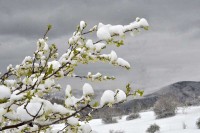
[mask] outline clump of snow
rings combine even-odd
[[[11,111],[6,113],[5,112],[4,116],[9,119],[12,120],[17,120],[18,118],[15,112],[16,111]]]
[[[104,106],[105,104],[114,103],[114,97],[115,93],[114,92],[110,90],[106,90],[106,92],[105,90],[101,98],[100,102],[101,106]]]
[[[83,133],[91,133],[92,131],[91,126],[88,124],[84,124],[82,125],[81,125],[80,129],[82,132]]]
[[[15,101],[16,100],[21,100],[24,96],[24,94],[16,94],[20,92],[21,91],[17,90],[15,91],[11,94],[10,99],[11,100]]]
[[[72,89],[70,85],[67,85],[65,91],[66,98],[67,97],[71,97],[71,93]]]
[[[130,68],[130,64],[125,60],[121,58],[119,58],[118,57],[117,62],[118,65],[123,67]]]
[[[146,19],[142,18],[141,18],[138,23],[143,27],[148,27],[149,25]]]
[[[79,119],[75,117],[71,117],[67,119],[67,123],[70,125],[75,126],[79,124]]]
[[[75,43],[77,43],[81,36],[81,33],[79,32],[74,32],[72,37],[68,39],[70,40],[67,42],[71,45]]]
[[[30,132],[33,132],[38,130],[39,129],[38,125],[33,125],[33,127],[30,127]]]
[[[143,18],[139,19],[141,18],[136,18],[136,21],[133,22],[128,25],[122,26],[124,25],[109,25],[111,24],[105,25],[101,23],[99,23],[97,33],[97,37],[101,40],[107,40],[111,39],[112,36],[115,35],[123,36],[125,32],[126,31],[130,31],[140,28],[148,29],[149,24],[148,23],[146,20],[146,19]]]
[[[42,50],[47,51],[48,49],[48,44],[47,44],[45,39],[39,39],[37,43],[37,48],[38,50]]]
[[[84,21],[80,21],[80,30],[82,30],[86,27],[86,23]]]
[[[13,69],[12,63],[11,65],[10,63],[7,67],[7,71],[11,70],[12,69]]]
[[[44,86],[45,88],[49,88],[55,84],[55,80],[51,78],[49,78],[45,80]]]
[[[126,100],[126,95],[124,91],[119,89],[116,90],[115,102],[118,102],[116,103],[121,102],[125,100]]]
[[[89,79],[90,77],[93,82],[94,80],[102,77],[102,74],[100,73],[99,72],[93,75],[92,75],[91,71],[90,73],[89,71],[87,76]]]
[[[0,85],[0,99],[9,98],[11,96],[11,92],[10,88],[7,87],[3,85]]]
[[[4,82],[8,87],[15,86],[16,86],[16,82],[17,84],[16,80],[5,80],[5,82]]]
[[[117,25],[109,27],[109,31],[111,35],[116,34],[120,35],[118,36],[123,36],[124,35],[124,31],[125,31],[123,26],[121,25]]]
[[[98,56],[101,58],[109,59],[110,57],[111,56],[107,54],[103,54]]]
[[[93,41],[90,39],[89,38],[86,42],[86,47],[90,49],[94,49]]]
[[[116,52],[112,50],[110,54],[110,60],[111,62],[115,62],[117,60],[117,56]]]
[[[44,91],[45,89],[45,88],[44,84],[39,84],[37,88],[40,90]]]
[[[52,111],[53,110],[53,106],[51,102],[47,100],[39,98],[40,97],[33,97],[31,101],[33,103],[43,103],[43,107],[42,105],[43,108],[42,109],[46,112]]]
[[[68,109],[61,105],[54,103],[52,107],[52,111],[55,113],[66,114],[70,113],[69,114],[73,113],[73,111]]]
[[[133,22],[128,25],[126,25],[124,26],[125,30],[134,30],[140,28],[142,28],[147,29],[149,25],[147,21],[145,20],[147,19],[141,18],[141,20],[138,16],[136,19],[137,20]]]
[[[67,62],[67,58],[68,58],[71,52],[71,50],[69,48],[66,53],[65,53],[60,57],[59,61],[62,65],[62,63],[66,63]]]
[[[89,83],[86,83],[84,84],[82,90],[83,88],[83,95],[85,96],[89,95],[93,95],[94,93],[94,91],[92,87]]]
[[[25,108],[25,104],[22,105],[18,107],[16,113],[17,111],[17,114],[18,118],[22,121],[28,121],[34,118],[31,116],[35,116],[38,112],[38,116],[42,115],[43,113],[43,109],[40,110],[41,104],[42,103],[30,102],[26,107],[26,109]],[[26,110],[27,109],[27,112]]]
[[[28,62],[28,63],[32,62],[32,57],[28,56],[26,56],[24,60],[23,59],[22,64],[24,64]]]
[[[50,69],[51,64],[54,70],[58,70],[61,66],[61,64],[57,61],[53,60],[55,61],[48,62],[48,66]]]
[[[101,23],[99,23],[97,33],[97,37],[101,40],[107,40],[111,39],[111,36],[108,29],[109,26],[105,25],[104,25]]]
[[[28,85],[32,85],[33,83],[32,79],[30,77],[26,77],[22,80],[23,84]]]
[[[72,106],[76,106],[76,104],[79,100],[73,96],[69,97],[65,100],[65,105],[68,107]]]
[[[7,113],[5,112],[7,111],[3,108],[0,108],[0,124],[2,121],[3,114]]]
[[[104,43],[96,43],[94,46],[95,52],[100,52],[101,50],[102,49],[106,47],[106,44]]]

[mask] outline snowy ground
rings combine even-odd
[[[198,118],[200,118],[200,106],[197,107],[179,108],[176,116],[168,118],[160,119],[155,119],[155,117],[153,111],[149,111],[140,113],[141,117],[141,118],[133,120],[128,121],[124,120],[126,119],[126,116],[125,116],[120,120],[118,120],[118,123],[112,124],[102,124],[101,120],[99,119],[95,119],[89,122],[93,130],[97,131],[99,133],[109,133],[109,130],[120,130],[125,132],[123,133],[145,133],[146,130],[149,126],[150,125],[155,123],[160,126],[160,133],[200,133],[200,129],[197,129],[196,124],[195,124]],[[186,125],[186,129],[183,129],[183,123],[187,124]],[[60,128],[63,126],[61,125],[60,125],[55,128]]]

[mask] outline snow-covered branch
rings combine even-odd
[[[107,25],[100,23],[86,32],[87,24],[82,20],[73,34],[69,39],[68,42],[69,47],[63,55],[59,56],[57,46],[54,44],[49,45],[47,34],[51,29],[51,25],[49,25],[43,37],[36,42],[36,50],[33,55],[33,57],[29,56],[25,57],[21,64],[15,66],[9,65],[5,73],[0,75],[0,131],[5,132],[47,132],[52,130],[51,125],[63,122],[67,123],[67,126],[60,131],[82,132],[87,126],[81,125],[80,121],[88,121],[92,117],[90,114],[95,111],[106,106],[110,106],[121,103],[127,100],[127,97],[138,94],[142,95],[143,91],[138,90],[136,91],[132,91],[130,85],[126,85],[126,92],[121,89],[116,89],[115,91],[107,90],[103,93],[99,102],[93,102],[95,93],[92,86],[88,83],[85,83],[82,88],[83,92],[82,96],[79,99],[72,95],[73,88],[68,84],[64,92],[66,96],[63,105],[53,103],[45,99],[45,95],[57,91],[64,88],[57,82],[61,79],[68,77],[84,79],[92,81],[114,80],[115,76],[109,76],[103,75],[99,72],[95,73],[88,72],[88,74],[83,76],[74,74],[74,71],[79,64],[87,64],[91,62],[105,62],[110,64],[128,69],[131,67],[130,63],[122,58],[117,56],[117,53],[113,50],[107,54],[103,53],[103,50],[110,45],[115,45],[119,47],[124,44],[124,37],[127,32],[135,33],[143,29],[147,30],[149,25],[144,18],[136,18],[136,20],[128,25],[113,25],[107,24]],[[95,41],[86,37],[87,34],[97,34],[97,40]],[[81,112],[89,108],[89,114],[85,115]]]

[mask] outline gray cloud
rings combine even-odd
[[[94,85],[98,88],[110,88],[123,87],[128,82],[134,83],[136,87],[144,88],[148,92],[170,83],[182,80],[199,80],[200,76],[200,65],[199,61],[200,54],[199,50],[200,48],[199,44],[200,22],[199,12],[200,0],[195,0],[191,1],[185,0],[137,0],[109,1],[105,0],[97,1],[84,0],[68,1],[61,1],[45,0],[41,1],[37,0],[33,1],[27,0],[6,0],[0,0],[0,70],[4,71],[6,66],[11,63],[14,64],[20,63],[25,55],[31,55],[35,49],[35,41],[42,36],[48,24],[53,24],[53,29],[49,32],[50,43],[55,42],[60,49],[59,53],[63,53],[67,48],[66,44],[67,40],[76,27],[80,20],[85,20],[88,24],[89,27],[91,27],[99,22],[115,24],[127,24],[134,20],[137,16],[147,18],[151,26],[149,32],[143,32],[139,35],[135,37],[127,37],[126,44],[119,49],[113,47],[109,48],[106,52],[112,49],[116,50],[120,56],[128,60],[134,68],[129,72],[128,72],[119,68],[114,68],[109,65],[100,64],[89,66],[82,66],[78,68],[77,73],[84,74],[89,70],[93,72],[100,71],[116,76],[118,80],[111,82],[107,82],[101,86],[97,83]],[[75,83],[78,80],[68,80],[61,83],[65,84],[71,82]],[[84,81],[79,84],[74,84],[75,88],[80,88]]]

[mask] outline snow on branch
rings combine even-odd
[[[115,76],[103,76],[100,72],[94,73],[88,72],[88,74],[84,76],[77,75],[73,72],[79,64],[87,64],[91,62],[105,62],[115,66],[119,66],[128,69],[131,67],[130,63],[120,57],[118,57],[116,52],[112,50],[109,54],[101,53],[110,45],[115,45],[119,47],[124,44],[124,37],[127,32],[135,33],[143,29],[147,30],[149,25],[144,18],[136,18],[135,21],[127,25],[113,25],[100,23],[91,28],[90,30],[86,31],[87,26],[86,22],[81,21],[73,35],[69,38],[68,43],[69,46],[65,53],[59,56],[57,46],[54,44],[48,44],[48,39],[47,34],[53,26],[49,25],[43,37],[36,42],[36,50],[33,54],[33,56],[28,56],[19,64],[15,66],[9,65],[7,68],[7,72],[0,74],[0,131],[3,132],[50,132],[53,130],[51,125],[59,123],[66,123],[66,127],[59,131],[65,132],[92,132],[91,127],[87,124],[81,124],[82,120],[86,122],[92,118],[91,113],[106,106],[111,106],[126,101],[128,96],[139,94],[140,96],[144,92],[139,90],[135,91],[131,90],[130,83],[126,87],[126,92],[121,89],[117,89],[114,91],[110,90],[106,90],[102,95],[100,102],[93,102],[95,93],[93,88],[89,83],[85,83],[82,88],[83,92],[82,96],[79,99],[72,95],[73,88],[69,85],[67,85],[65,91],[65,100],[63,101],[64,105],[53,103],[45,99],[45,95],[57,91],[64,88],[57,82],[66,77],[72,77],[93,81],[114,80]],[[96,33],[98,41],[94,41],[91,39],[86,37],[85,35]],[[89,108],[89,114],[85,115],[81,112]]]

